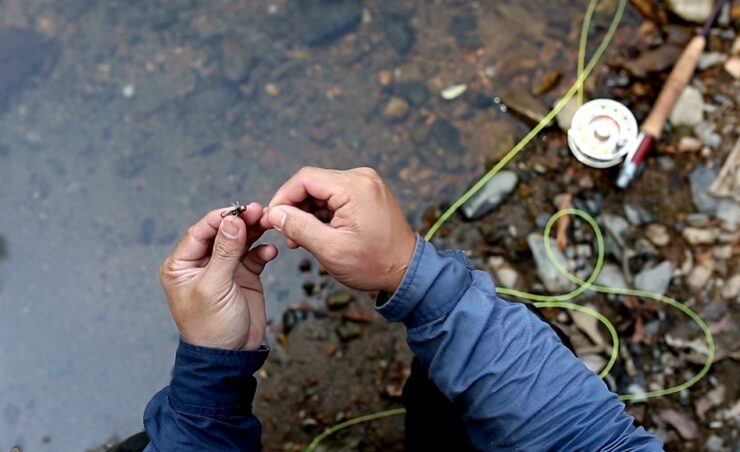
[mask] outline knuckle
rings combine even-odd
[[[237,253],[237,250],[225,243],[219,241],[214,244],[213,254],[221,257],[228,258],[235,257]]]

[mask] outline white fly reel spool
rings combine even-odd
[[[568,135],[568,143],[571,151],[578,160],[584,164],[596,168],[608,168],[620,163],[636,140],[639,131],[636,119],[630,110],[620,103],[609,99],[597,99],[588,102],[577,110],[572,120]]]

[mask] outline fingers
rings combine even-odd
[[[277,257],[278,251],[275,245],[269,244],[260,245],[249,251],[242,261],[247,270],[252,273],[257,275],[261,274],[267,263],[273,260]]]
[[[247,227],[247,236],[246,249],[248,250],[264,233],[266,229],[259,223],[263,216],[263,209],[261,205],[255,202],[246,206],[246,210],[240,215]]]
[[[295,245],[303,247],[315,255],[320,255],[321,245],[331,243],[337,231],[322,222],[312,214],[290,205],[279,205],[268,209],[266,214],[270,223],[277,230],[287,238],[289,247],[294,248]]]
[[[239,217],[227,216],[222,220],[215,239],[211,256],[206,268],[204,277],[211,280],[215,284],[225,284],[229,283],[233,280],[235,271],[240,263],[243,252],[246,245],[247,235],[247,228],[243,220]]]
[[[346,179],[346,172],[312,167],[305,167],[300,170],[279,188],[269,204],[270,207],[283,204],[298,205],[310,197],[320,201],[325,201],[327,206],[332,210],[338,210],[345,201],[343,195]]]
[[[189,228],[176,247],[171,257],[174,261],[197,261],[204,258],[210,253],[211,243],[218,231],[219,226],[222,220],[220,215],[224,208],[213,210],[208,213],[195,224]]]

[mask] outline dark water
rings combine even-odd
[[[177,335],[157,280],[157,269],[181,233],[207,210],[238,200],[267,202],[276,188],[302,165],[349,167],[368,164],[377,168],[400,197],[411,221],[418,225],[424,209],[449,201],[528,128],[489,100],[510,88],[528,91],[551,68],[562,70],[565,84],[571,80],[578,26],[586,1],[475,2],[343,1],[270,2],[170,0],[145,1],[35,0],[0,0],[0,357],[0,452],[17,445],[26,450],[84,450],[115,434],[122,438],[141,429],[141,413],[148,398],[168,381]],[[278,320],[283,308],[304,298],[298,265],[304,254],[283,249],[283,257],[265,273],[269,315]],[[438,97],[441,89],[460,82],[470,85],[466,96],[451,103]],[[409,111],[396,120],[385,109],[392,95],[406,99]],[[556,92],[541,97],[548,103]]]

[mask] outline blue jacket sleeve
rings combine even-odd
[[[254,351],[237,351],[214,349],[192,345],[181,339],[177,352],[171,384],[156,394],[149,403],[144,414],[144,425],[150,440],[145,452],[220,450],[218,451],[259,451],[261,444],[261,424],[253,414],[251,407],[256,387],[256,381],[253,375],[263,364],[269,352],[266,346]]]
[[[475,271],[462,252],[439,252],[429,243],[419,237],[413,258],[399,289],[391,296],[380,294],[378,311],[389,320],[405,322],[408,342],[413,352],[428,371],[429,377],[448,398],[462,406],[465,426],[475,447],[481,450],[662,450],[661,442],[642,428],[633,426],[633,418],[624,412],[624,406],[595,373],[591,372],[559,340],[553,330],[522,305],[497,298],[490,275],[481,271]]]

